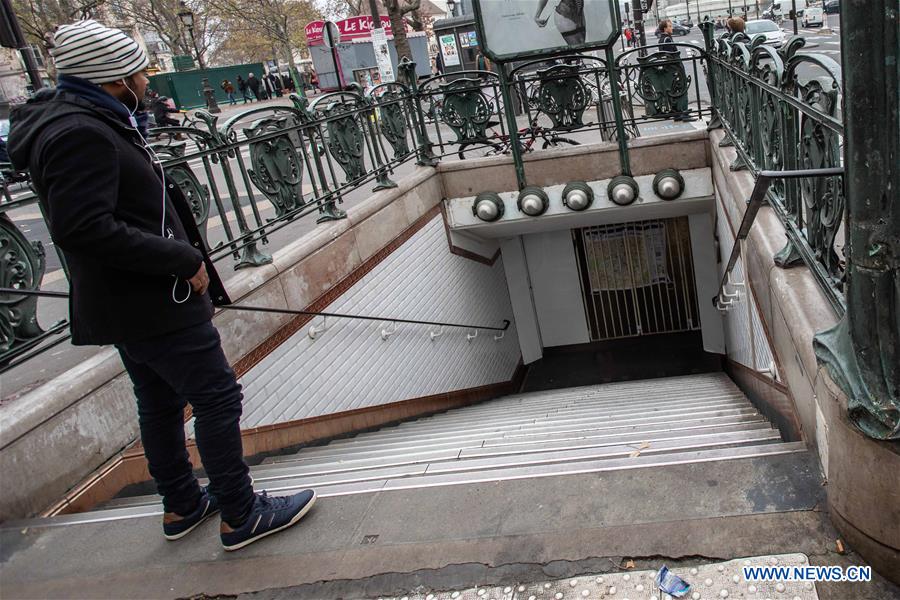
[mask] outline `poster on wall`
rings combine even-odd
[[[395,81],[395,77],[388,45],[387,35],[384,29],[373,29],[371,35],[371,37],[381,82],[386,83]]]
[[[444,66],[456,66],[460,65],[460,61],[459,52],[457,46],[455,34],[451,33],[439,37],[440,48],[443,59]]]
[[[666,225],[657,221],[648,221],[638,228],[629,228],[625,227],[600,231],[586,231],[584,235],[585,245],[593,248],[588,254],[588,271],[592,292],[630,290],[655,285],[672,283],[672,278],[668,269]]]
[[[465,48],[472,47],[476,47],[478,44],[477,39],[477,35],[475,31],[470,31],[466,32],[459,33],[460,42],[460,46]]]
[[[619,31],[615,0],[475,0],[476,17],[483,35],[482,44],[486,54],[492,58],[503,61],[526,56],[540,56],[572,50],[603,47],[613,43]]]

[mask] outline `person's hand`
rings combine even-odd
[[[545,27],[548,22],[549,18],[550,17],[544,18],[542,18],[538,17],[534,19],[538,26],[542,28]]]
[[[199,269],[189,280],[189,282],[194,292],[200,295],[204,294],[206,292],[209,285],[209,279],[204,262],[201,262]]]

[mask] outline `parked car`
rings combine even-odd
[[[824,10],[826,14],[840,14],[840,4],[839,0],[827,0],[824,5]]]
[[[808,7],[804,12],[802,20],[802,27],[809,27],[815,25],[821,27],[824,23],[824,12],[822,8],[818,7]]]
[[[765,35],[765,44],[773,46],[777,48],[781,47],[785,41],[784,33],[778,25],[771,21],[766,19],[751,20],[746,23],[745,28],[745,34],[752,39],[756,35]]]
[[[673,30],[672,33],[673,37],[678,36],[687,36],[690,32],[690,28],[687,27],[680,23],[673,23],[672,26]]]

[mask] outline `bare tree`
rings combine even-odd
[[[108,0],[113,13],[124,21],[131,22],[142,30],[155,32],[174,54],[195,56],[202,66],[211,48],[218,42],[220,27],[219,21],[209,9],[208,3],[197,0],[186,2],[178,0]],[[194,13],[193,33],[196,47],[192,43],[178,16],[178,12],[186,7]]]
[[[96,8],[101,2],[94,0],[13,0],[13,8],[25,35],[31,43],[40,45],[46,51],[52,46],[52,35],[57,26],[75,21],[90,15],[90,11]]]
[[[405,15],[419,10],[421,4],[421,0],[384,0],[384,4],[390,19],[396,52],[399,60],[406,56],[409,60],[413,59],[406,33],[405,22]]]
[[[318,3],[323,14],[327,18],[331,20],[338,20],[354,16],[369,14],[369,7],[368,0],[323,0]]]
[[[209,57],[211,63],[219,65],[240,64],[262,62],[272,58],[272,42],[257,30],[240,21],[221,17],[219,21],[221,29],[227,32],[218,42],[211,51]]]
[[[306,43],[304,27],[307,23],[321,18],[321,12],[308,0],[208,0],[209,6],[225,19],[237,27],[228,33],[229,37],[236,34],[261,36],[269,40],[272,48],[286,60],[290,66],[292,77],[296,77],[297,68],[294,56],[294,49],[306,49]],[[229,44],[226,38],[222,43]]]

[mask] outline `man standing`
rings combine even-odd
[[[269,86],[271,88],[271,92],[279,98],[283,96],[283,90],[282,83],[280,77],[273,72],[270,72],[266,78]]]
[[[137,112],[149,81],[144,73],[149,61],[141,48],[122,32],[88,20],[57,28],[51,53],[59,75],[57,88],[40,92],[11,115],[10,154],[14,164],[29,169],[54,242],[63,252],[70,274],[70,319],[73,345],[115,344],[135,387],[142,444],[165,509],[163,528],[166,539],[180,539],[213,514],[221,511],[220,537],[226,550],[234,550],[297,523],[316,501],[312,489],[285,498],[255,494],[242,453],[240,425],[242,391],[222,351],[219,334],[211,321],[213,310],[208,288],[219,303],[229,302],[178,186],[167,180],[158,159],[146,143],[145,114]],[[206,489],[197,484],[185,446],[184,409],[189,402],[194,410],[197,447],[211,483]]]
[[[247,83],[243,79],[239,74],[236,79],[238,89],[241,93],[243,99],[243,103],[246,104],[249,99],[252,103],[252,98],[250,97]]]
[[[671,20],[667,19],[662,19],[659,24],[661,34],[659,38],[659,50],[664,52],[671,53],[674,60],[680,59],[680,52],[672,37],[673,27]],[[691,122],[697,120],[690,113],[688,109],[688,95],[686,91],[682,96],[674,99],[672,109],[674,121]],[[682,78],[690,84],[690,79],[684,72],[684,65],[680,61],[673,64],[673,68],[678,69]]]
[[[481,50],[479,50],[476,56],[475,65],[476,63],[476,69],[480,71],[492,71],[492,66],[491,62],[486,55],[485,56]]]
[[[248,77],[247,84],[257,101],[261,100],[260,91],[260,81],[255,77],[254,73],[250,72]]]

